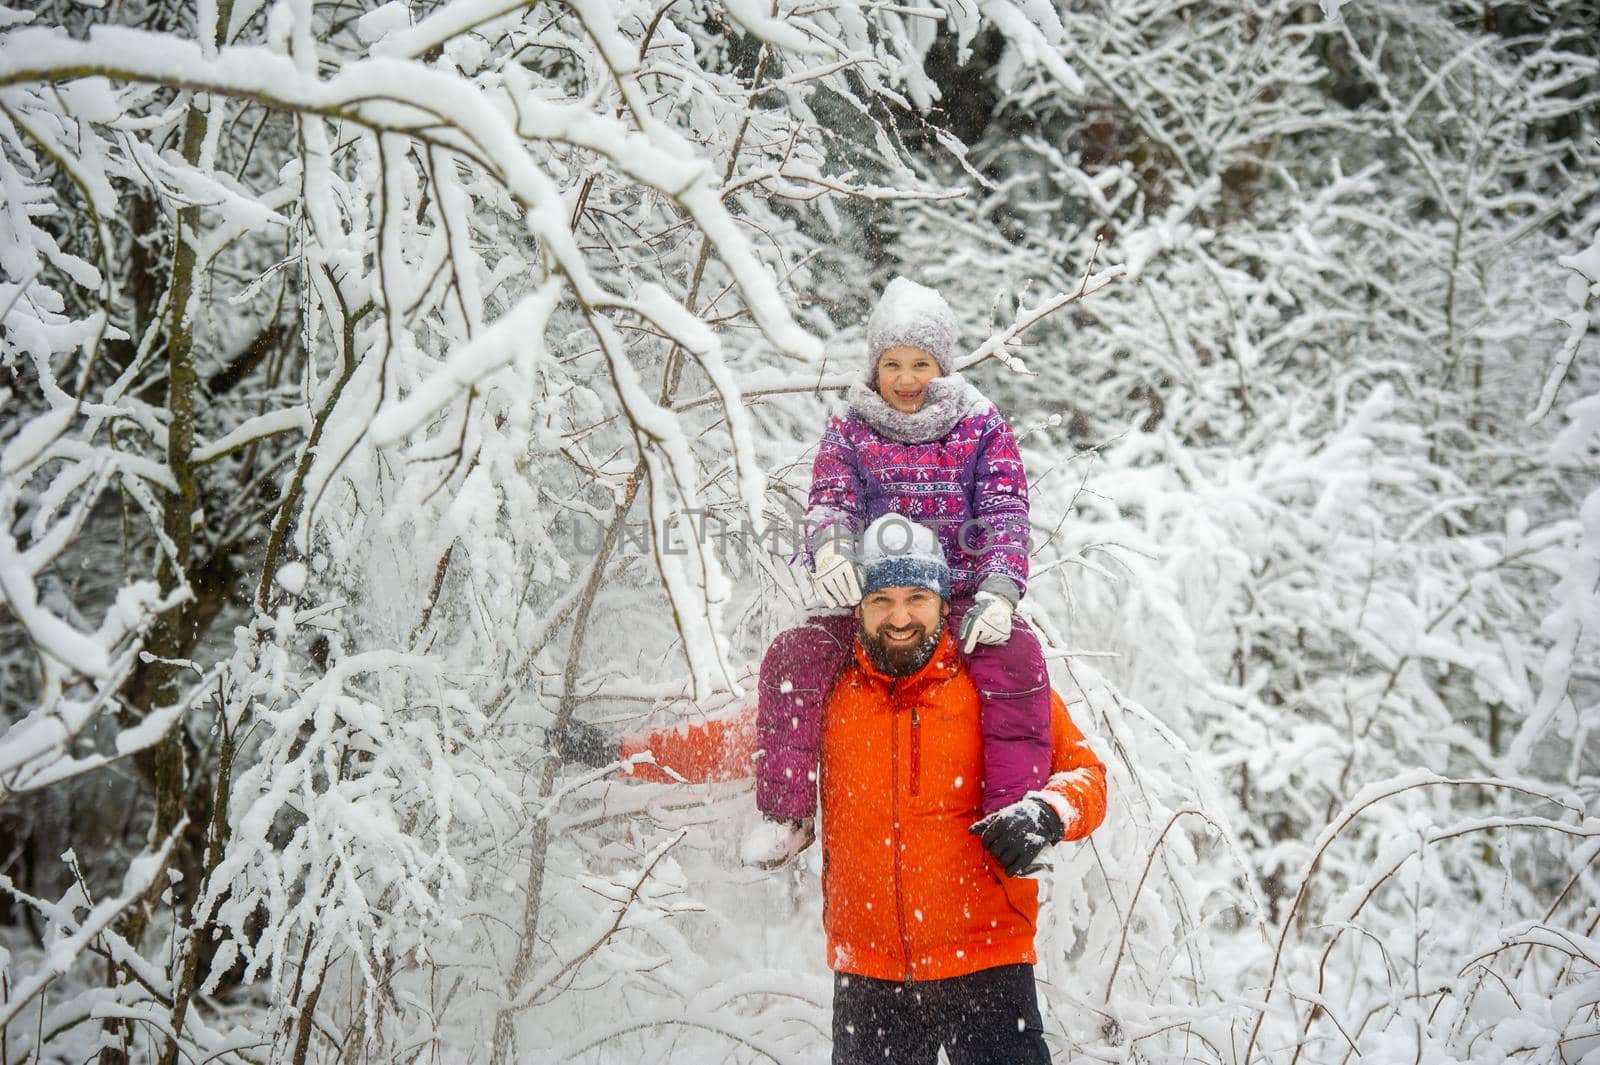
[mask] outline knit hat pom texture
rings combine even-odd
[[[934,592],[947,601],[950,597],[951,579],[949,567],[937,538],[932,530],[899,514],[889,513],[871,523],[862,535],[860,556],[864,572],[863,597],[885,588],[902,587],[918,587]]]
[[[957,330],[955,317],[947,301],[936,291],[903,277],[896,277],[886,286],[869,318],[867,328],[869,359],[867,379],[875,382],[879,357],[887,349],[899,346],[911,346],[926,352],[937,361],[942,375],[948,375],[952,370]]]

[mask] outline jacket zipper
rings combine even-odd
[[[892,768],[891,797],[892,833],[891,837],[897,922],[903,950],[905,970],[905,982],[908,987],[912,984],[912,958],[905,912],[905,900],[903,876],[898,771],[898,713],[891,712],[891,764]],[[898,680],[891,683],[889,692],[892,711],[898,709],[894,701],[898,684]]]
[[[917,797],[920,793],[921,763],[921,750],[919,721],[916,708],[913,706],[910,711],[910,795]]]

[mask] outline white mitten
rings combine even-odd
[[[993,645],[1004,644],[1011,636],[1014,605],[1004,598],[991,592],[980,591],[975,595],[973,607],[966,612],[960,628],[959,640],[965,653],[970,653],[978,643]]]
[[[814,553],[813,583],[819,596],[829,607],[854,608],[862,598],[859,564],[847,554],[841,540],[829,539],[817,547]]]
[[[816,837],[813,819],[783,820],[764,817],[761,821],[746,837],[741,846],[741,860],[746,864],[764,869],[776,869],[786,864],[809,845]]]

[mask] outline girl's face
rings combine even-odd
[[[880,354],[877,366],[877,389],[882,398],[894,409],[903,413],[914,413],[922,408],[926,401],[926,391],[929,381],[940,375],[938,363],[931,355],[918,348],[909,346],[898,346],[886,349]]]

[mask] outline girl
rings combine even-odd
[[[823,706],[836,675],[853,648],[861,583],[854,539],[877,517],[893,511],[934,529],[952,573],[950,620],[982,698],[983,810],[990,813],[1041,787],[1048,777],[1051,751],[1049,691],[1042,651],[1035,635],[1012,611],[1024,593],[1028,570],[1028,486],[1013,432],[991,403],[952,369],[956,331],[954,314],[939,293],[900,277],[886,287],[868,321],[868,359],[862,381],[850,387],[846,415],[832,419],[815,458],[808,513],[814,585],[825,603],[842,611],[812,614],[803,625],[779,634],[763,658],[759,682],[757,805],[770,822],[745,843],[745,858],[759,865],[781,863],[809,842],[817,794],[817,762]]]

